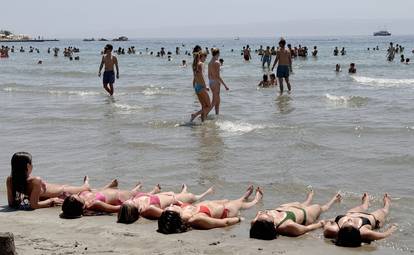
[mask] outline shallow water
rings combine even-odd
[[[100,60],[99,53],[105,42],[84,42],[77,40],[31,44],[41,50],[40,54],[28,52],[29,43],[14,43],[15,47],[25,46],[26,53],[11,53],[10,59],[0,59],[0,164],[2,181],[9,173],[11,155],[17,151],[30,151],[34,158],[34,173],[51,182],[80,184],[83,175],[90,175],[92,185],[99,186],[113,178],[119,178],[122,187],[128,188],[140,179],[149,187],[159,182],[167,189],[179,189],[180,183],[186,183],[197,193],[214,184],[217,191],[213,198],[233,198],[239,196],[250,183],[265,187],[264,202],[259,208],[276,206],[281,203],[303,199],[308,185],[316,190],[315,201],[322,203],[339,190],[345,195],[345,201],[324,216],[331,217],[358,203],[362,192],[368,191],[373,197],[373,208],[380,207],[383,192],[389,192],[395,199],[389,221],[399,225],[399,231],[389,239],[373,244],[412,252],[414,232],[411,228],[414,217],[412,213],[413,196],[414,134],[414,65],[399,64],[399,57],[392,63],[386,62],[385,51],[389,41],[405,45],[405,56],[413,59],[414,37],[393,37],[389,38],[357,37],[325,38],[289,38],[288,43],[319,47],[319,57],[294,60],[292,80],[293,94],[278,97],[275,89],[257,89],[263,70],[258,56],[254,55],[250,63],[243,62],[239,52],[242,45],[249,44],[252,48],[276,44],[272,39],[216,40],[138,40],[114,43],[114,48],[134,46],[143,54],[119,56],[121,79],[116,81],[114,98],[110,98],[103,91],[97,72]],[[222,92],[221,117],[210,117],[204,125],[185,125],[191,113],[199,108],[191,83],[191,69],[178,67],[183,58],[191,64],[191,57],[173,55],[172,62],[144,54],[146,48],[156,51],[163,46],[172,52],[183,43],[185,47],[180,51],[188,50],[197,43],[205,47],[220,46],[225,63],[221,73],[231,90]],[[72,45],[80,48],[80,61],[71,61],[61,56],[56,58],[46,53],[48,47],[63,47]],[[347,48],[347,55],[334,57],[331,52],[335,46]],[[350,76],[346,71],[350,62],[355,62],[358,70],[356,75]],[[344,72],[338,74],[334,73],[335,63],[341,63]],[[256,210],[242,212],[250,220]],[[381,51],[365,50],[378,45]],[[35,64],[41,59],[44,63],[40,65]]]

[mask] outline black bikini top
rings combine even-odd
[[[364,217],[359,217],[362,221],[362,223],[360,227],[359,228],[359,229],[366,225],[368,225],[372,227],[371,221],[368,218]],[[346,216],[347,215],[338,215],[335,219],[336,224],[337,222],[338,228],[339,226],[339,222],[342,218]]]

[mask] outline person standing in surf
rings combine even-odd
[[[289,79],[289,73],[291,69],[292,71],[292,62],[291,55],[289,50],[285,48],[286,44],[286,41],[282,38],[279,43],[279,48],[276,53],[276,58],[273,65],[272,70],[273,71],[277,63],[278,63],[277,72],[277,76],[279,80],[280,94],[281,96],[283,93],[283,77],[287,83],[287,87],[289,92],[291,91],[291,87]]]
[[[192,66],[194,78],[193,79],[193,87],[201,105],[202,109],[195,113],[191,114],[191,123],[199,114],[203,123],[206,118],[208,113],[211,109],[210,98],[208,94],[203,72],[204,68],[204,63],[207,57],[206,53],[202,51],[201,47],[197,45],[193,50],[193,54],[194,58]]]
[[[119,79],[119,72],[118,61],[116,57],[112,55],[113,46],[111,44],[107,44],[104,49],[104,54],[105,54],[102,58],[101,63],[99,69],[98,75],[100,78],[102,68],[105,66],[103,77],[103,86],[106,91],[112,96],[114,92],[113,84],[115,83],[115,78],[114,65],[116,69],[116,78]]]
[[[251,59],[250,48],[248,44],[243,50],[243,56],[245,61],[250,61]]]
[[[230,90],[222,79],[220,75],[220,69],[221,65],[219,61],[220,52],[218,48],[213,48],[211,52],[212,54],[212,58],[209,64],[208,65],[208,70],[209,86],[211,90],[212,94],[212,101],[210,111],[214,106],[216,115],[219,115],[220,99],[220,90],[221,84],[223,84],[226,90]]]

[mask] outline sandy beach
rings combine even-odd
[[[336,247],[328,241],[322,240],[320,231],[297,238],[280,237],[273,241],[265,241],[253,240],[248,238],[249,221],[245,221],[238,225],[225,229],[216,229],[208,231],[193,230],[186,233],[173,235],[164,235],[156,232],[157,222],[141,219],[132,225],[117,224],[115,215],[88,217],[72,220],[65,220],[58,217],[61,208],[53,208],[30,211],[9,211],[8,206],[2,206],[0,210],[0,231],[8,231],[14,233],[16,247],[18,254],[367,254],[405,254],[396,250],[382,247],[377,247],[375,243],[371,245],[356,249],[348,249]],[[1,204],[5,205],[3,193]]]

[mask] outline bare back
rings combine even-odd
[[[291,65],[291,55],[289,50],[284,48],[279,48],[281,49],[277,50],[277,57],[279,61],[279,65]]]
[[[219,80],[220,76],[220,64],[218,60],[211,60],[208,66],[208,76],[209,80]]]
[[[104,64],[105,70],[106,71],[114,71],[114,66],[118,64],[117,59],[116,57],[111,54],[107,54],[102,57],[102,63]]]

